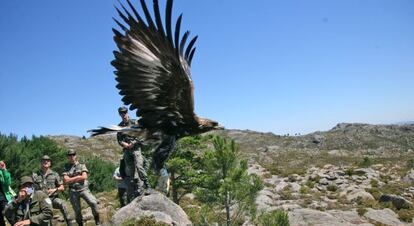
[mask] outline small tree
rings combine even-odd
[[[238,147],[233,140],[230,141],[221,137],[216,137],[213,139],[214,151],[206,151],[204,158],[204,170],[202,177],[200,187],[197,192],[198,198],[203,202],[210,205],[218,207],[218,209],[225,209],[226,217],[226,225],[229,226],[234,223],[249,212],[255,214],[255,208],[254,201],[258,193],[263,187],[262,183],[259,177],[255,175],[247,175],[247,162],[243,160],[239,161],[239,156]]]
[[[167,168],[170,173],[171,187],[171,195],[174,202],[178,204],[184,195],[192,192],[196,187],[198,183],[199,177],[201,170],[201,157],[200,151],[207,149],[206,141],[211,138],[208,136],[189,136],[181,139],[178,144],[176,151],[172,154],[171,158],[167,162]]]

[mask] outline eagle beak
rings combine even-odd
[[[216,130],[224,130],[225,128],[225,127],[221,125],[218,125],[213,128]]]

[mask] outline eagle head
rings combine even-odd
[[[198,118],[198,122],[199,124],[198,128],[200,131],[201,132],[206,132],[212,130],[222,130],[225,128],[218,123],[218,122],[208,119],[202,118]]]

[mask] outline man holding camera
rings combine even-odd
[[[23,176],[20,181],[19,186],[19,191],[18,195],[16,199],[12,201],[6,206],[5,215],[11,224],[15,226],[37,225],[42,226],[50,226],[53,215],[52,208],[52,202],[48,196],[48,195],[41,191],[35,190],[33,186],[33,181],[31,177],[27,176]]]

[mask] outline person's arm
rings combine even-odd
[[[7,187],[11,185],[11,180],[10,171],[9,173],[6,167],[6,163],[5,165],[4,161],[0,161],[0,180],[2,184],[4,183]]]
[[[13,225],[17,222],[16,215],[17,206],[18,204],[14,201],[9,203],[5,206],[5,211],[4,215],[11,225]]]
[[[50,195],[54,193],[63,192],[65,189],[63,184],[60,184],[58,187],[54,188],[48,189],[48,195]]]
[[[72,177],[67,176],[69,175],[64,175],[64,183],[72,183],[81,182],[87,179],[87,172],[83,171],[81,175],[79,175]]]
[[[30,221],[29,226],[31,222],[32,223],[38,225],[42,225],[46,222],[48,222],[52,219],[53,215],[52,208],[52,202],[48,196],[46,194],[42,193],[38,193],[39,196],[40,214],[33,216],[32,215],[29,219]]]
[[[123,179],[120,174],[120,168],[119,167],[114,171],[113,178],[114,180],[119,181],[123,180]]]
[[[133,144],[131,143],[129,143],[125,141],[125,137],[126,135],[120,132],[118,132],[117,135],[117,140],[119,145],[124,148],[129,149],[133,147]]]
[[[10,173],[6,168],[3,172],[4,182],[6,185],[6,186],[10,186],[11,184],[11,177]]]
[[[125,142],[123,140],[123,134],[119,132],[117,134],[117,141],[119,145],[123,147],[123,144],[121,143]]]
[[[49,195],[54,193],[63,192],[65,188],[64,189],[63,181],[62,181],[60,176],[56,173],[55,182],[55,186],[57,187],[50,189],[48,189],[48,193]]]
[[[114,179],[118,181],[124,180],[123,179],[123,178],[118,176],[114,176]]]

